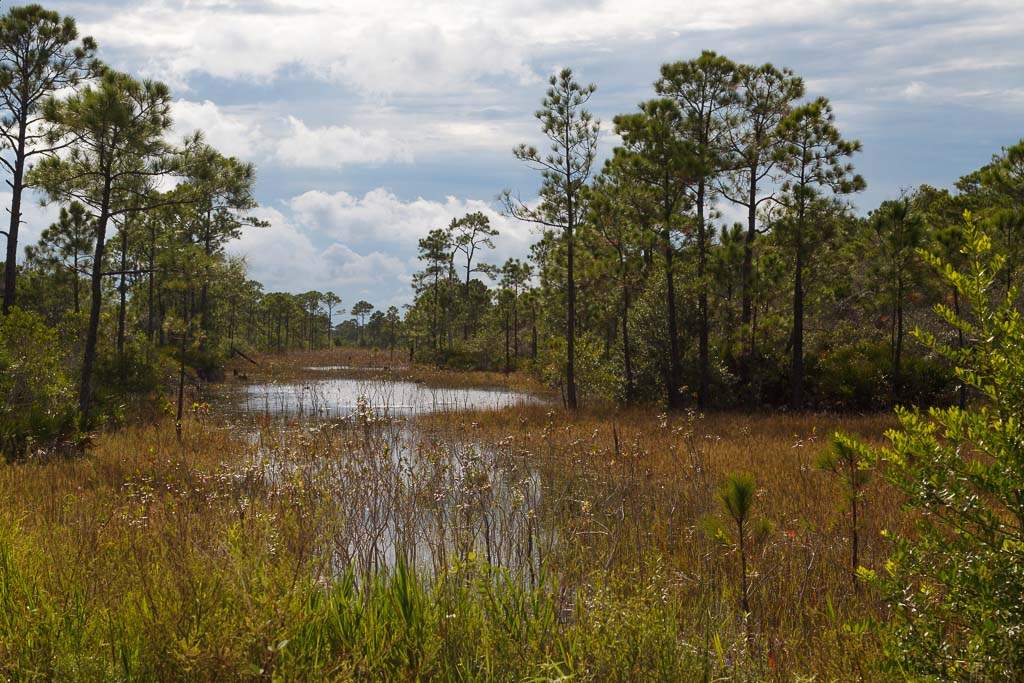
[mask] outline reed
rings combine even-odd
[[[870,678],[875,642],[859,624],[880,610],[876,596],[851,588],[841,485],[814,465],[834,429],[877,440],[889,417],[689,415],[666,416],[640,410],[569,415],[547,405],[395,419],[367,408],[348,418],[314,422],[244,415],[227,421],[197,405],[178,443],[171,420],[100,435],[88,458],[24,463],[0,468],[0,670],[9,679],[251,679],[640,680],[847,678],[858,673]],[[757,476],[756,513],[773,529],[749,548],[748,615],[741,606],[738,548],[722,530],[729,521],[716,494],[727,472],[746,471]],[[905,525],[896,496],[873,479],[859,492],[860,563],[877,567],[886,553],[879,530]]]

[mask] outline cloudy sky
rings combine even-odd
[[[870,188],[856,200],[862,211],[922,181],[945,186],[1024,134],[1024,4],[1018,0],[719,0],[712,2],[641,0],[490,0],[483,2],[424,0],[70,0],[45,4],[78,18],[82,31],[96,37],[104,59],[121,69],[166,81],[175,91],[174,113],[180,134],[200,127],[217,148],[258,164],[260,212],[274,227],[247,233],[234,250],[247,256],[252,275],[273,290],[334,290],[349,303],[364,297],[379,305],[406,303],[418,238],[470,209],[488,211],[502,234],[494,260],[523,255],[533,237],[530,229],[498,216],[494,196],[506,187],[531,197],[538,179],[511,157],[514,143],[539,141],[534,112],[551,71],[567,65],[598,86],[591,108],[606,124],[603,151],[611,150],[610,118],[650,96],[659,65],[714,49],[736,60],[789,66],[806,79],[809,95],[831,97],[843,132],[865,144],[856,164]]]

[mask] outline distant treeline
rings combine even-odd
[[[855,214],[847,198],[866,186],[851,164],[861,145],[842,136],[827,98],[807,96],[803,81],[787,69],[739,64],[707,51],[693,60],[663,65],[651,99],[611,123],[621,140],[601,169],[594,168],[599,125],[585,108],[597,88],[580,84],[568,68],[552,78],[537,116],[548,147],[518,146],[514,155],[541,174],[540,203],[527,205],[507,190],[503,195],[506,214],[542,227],[527,262],[487,263],[495,231],[484,214],[470,214],[420,240],[421,271],[414,277],[415,302],[405,317],[404,337],[420,360],[463,367],[532,368],[559,386],[568,405],[596,399],[706,408],[774,404],[802,408],[874,409],[898,403],[934,404],[965,400],[951,367],[910,337],[918,327],[956,346],[966,341],[932,312],[937,302],[961,309],[957,294],[921,258],[927,251],[959,264],[964,210],[970,210],[1006,255],[1005,287],[1011,287],[1021,273],[1024,230],[1024,143],[1002,151],[986,166],[960,179],[953,191],[925,186],[899,193],[861,217]]]
[[[560,388],[570,408],[587,401],[650,402],[702,408],[778,404],[802,407],[870,409],[896,403],[928,404],[965,400],[949,366],[910,338],[908,331],[919,326],[956,345],[968,343],[931,313],[939,301],[960,310],[956,294],[922,263],[923,250],[958,262],[961,214],[969,208],[1007,256],[1006,288],[1020,275],[1024,210],[1024,145],[1013,146],[958,182],[953,192],[924,186],[895,196],[863,217],[855,215],[846,198],[864,187],[851,162],[861,145],[840,135],[828,99],[807,97],[802,80],[787,69],[736,64],[714,53],[663,66],[650,99],[611,123],[622,143],[595,169],[599,124],[586,110],[596,87],[581,85],[568,68],[552,78],[537,116],[547,148],[518,145],[513,154],[540,174],[539,201],[525,204],[510,190],[501,195],[506,214],[541,227],[527,260],[488,261],[496,231],[483,213],[472,213],[430,230],[418,245],[423,269],[414,276],[414,302],[403,310],[345,301],[335,292],[267,293],[225,249],[246,228],[266,228],[254,214],[254,165],[218,153],[198,132],[172,143],[171,94],[166,85],[115,71],[99,61],[96,41],[79,35],[74,20],[34,5],[12,8],[0,20],[0,92],[2,159],[12,189],[0,327],[0,419],[5,453],[21,454],[33,444],[70,439],[84,427],[120,418],[144,396],[158,403],[173,377],[181,416],[184,385],[193,379],[216,379],[229,356],[254,350],[316,349],[338,344],[401,348],[416,360],[454,367],[533,371]],[[29,188],[60,209],[59,219],[31,246],[19,239]]]

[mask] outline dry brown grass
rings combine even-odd
[[[419,423],[442,441],[465,438],[484,444],[499,444],[529,461],[545,483],[543,512],[550,527],[559,529],[558,539],[543,550],[567,581],[583,583],[594,572],[647,570],[652,557],[674,577],[674,599],[691,604],[692,628],[717,630],[736,616],[739,580],[733,533],[716,494],[727,473],[744,471],[754,475],[758,485],[753,517],[771,523],[753,549],[751,596],[751,630],[765,657],[780,671],[811,671],[842,678],[866,665],[873,647],[870,639],[848,634],[843,624],[880,614],[880,602],[866,590],[856,591],[852,584],[847,499],[839,481],[816,467],[816,460],[837,429],[876,443],[896,421],[889,414],[857,417],[822,414],[667,416],[644,410],[571,414],[543,407],[526,407],[499,412],[423,417]],[[905,523],[896,495],[876,480],[866,488],[862,504],[860,565],[880,568],[888,551],[880,532],[886,528],[899,533]]]
[[[475,554],[530,584],[550,587],[566,621],[586,619],[587,607],[616,610],[635,599],[664,615],[678,632],[674,647],[717,661],[704,670],[789,681],[797,672],[827,680],[875,677],[869,666],[877,644],[855,624],[882,611],[877,596],[851,586],[845,498],[839,483],[814,465],[836,428],[876,442],[895,421],[889,416],[784,415],[661,415],[655,410],[599,411],[570,415],[558,408],[534,406],[487,412],[438,414],[416,418],[412,435],[399,423],[375,422],[372,416],[325,426],[257,419],[232,424],[200,414],[189,419],[181,445],[168,421],[99,436],[90,456],[78,460],[20,464],[0,469],[0,530],[16,530],[22,561],[36,568],[56,604],[75,604],[91,613],[121,615],[145,642],[162,643],[137,656],[152,658],[142,670],[178,676],[189,667],[206,677],[233,676],[255,658],[266,672],[281,666],[282,653],[267,647],[294,630],[308,595],[298,587],[322,585],[346,565],[368,575],[394,561],[395,552],[430,574],[442,575]],[[727,472],[752,472],[759,486],[752,517],[771,523],[753,545],[749,620],[740,615],[735,537],[721,509],[716,490]],[[879,568],[887,552],[879,531],[905,526],[896,496],[874,480],[864,493],[861,564]],[[277,379],[297,377],[305,367],[330,364],[374,367],[380,353],[341,351],[262,359],[261,369]],[[494,386],[483,373],[471,379],[448,373],[448,381]],[[9,644],[0,643],[0,663],[14,657]],[[394,457],[397,438],[405,439],[402,459]],[[90,644],[114,637],[92,634]],[[573,613],[573,595],[584,601]],[[600,644],[600,625],[590,635]]]

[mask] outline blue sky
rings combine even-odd
[[[967,1],[719,0],[715,3],[676,1],[521,0],[514,2],[251,0],[71,0],[46,4],[78,18],[81,30],[97,38],[103,58],[122,70],[167,81],[175,93],[175,117],[180,134],[201,127],[215,147],[258,164],[260,213],[273,227],[247,233],[232,250],[247,257],[252,275],[272,290],[334,290],[349,304],[362,297],[380,306],[407,302],[418,238],[468,210],[486,210],[502,234],[494,260],[526,254],[532,229],[499,216],[494,198],[505,187],[531,197],[538,179],[511,157],[517,142],[540,142],[533,114],[543,94],[547,75],[561,66],[572,66],[582,79],[598,84],[591,108],[604,122],[603,153],[614,147],[610,118],[651,96],[659,65],[713,49],[739,61],[789,66],[806,79],[809,95],[832,98],[843,134],[862,140],[865,151],[854,160],[870,188],[855,200],[861,211],[924,181],[944,187],[1024,135],[1024,2]],[[27,237],[36,236],[53,208],[28,215]]]

